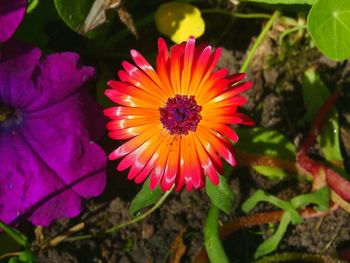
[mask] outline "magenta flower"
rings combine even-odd
[[[0,42],[3,42],[10,38],[17,28],[22,20],[26,10],[26,6],[27,2],[26,0],[0,0]]]
[[[94,141],[102,136],[104,123],[100,110],[95,103],[91,100],[83,86],[94,74],[94,68],[81,66],[77,54],[69,52],[52,54],[41,59],[41,50],[9,41],[1,48],[0,66],[0,220],[9,223],[24,218],[29,220],[36,225],[48,226],[53,220],[66,217],[73,217],[79,214],[81,209],[81,199],[99,195],[105,189],[105,174],[104,169],[106,161],[105,153]]]

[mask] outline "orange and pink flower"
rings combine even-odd
[[[128,140],[109,155],[109,159],[113,160],[123,158],[116,167],[120,172],[130,168],[127,178],[141,184],[150,175],[150,188],[153,189],[160,184],[162,190],[167,191],[175,185],[176,191],[180,191],[185,184],[188,190],[204,187],[206,175],[216,186],[219,182],[219,175],[224,171],[220,156],[233,166],[236,164],[233,148],[229,140],[237,142],[238,136],[229,125],[234,124],[254,125],[253,121],[243,114],[237,112],[237,107],[246,103],[247,99],[239,94],[252,87],[252,82],[239,82],[246,77],[244,73],[228,75],[228,70],[224,68],[213,71],[221,55],[221,48],[214,49],[210,46],[203,46],[195,47],[195,37],[190,37],[188,41],[172,47],[170,53],[165,42],[161,37],[158,42],[158,52],[155,69],[135,50],[131,50],[131,55],[136,66],[124,61],[122,65],[124,69],[118,72],[119,81],[112,80],[107,83],[112,88],[106,90],[105,95],[119,105],[103,111],[111,120],[107,125],[110,137],[117,140]]]

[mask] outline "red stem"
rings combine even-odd
[[[314,161],[307,155],[309,150],[315,142],[317,137],[320,133],[325,123],[328,112],[332,109],[339,96],[339,90],[336,90],[325,102],[321,107],[316,115],[312,125],[312,128],[308,136],[305,140],[297,156],[297,162],[299,166],[316,178],[320,173],[321,170],[324,170],[326,177],[327,184],[342,198],[347,201],[350,201],[350,182],[334,171],[323,164],[319,162]]]

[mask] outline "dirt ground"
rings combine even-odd
[[[188,192],[172,193],[161,207],[141,222],[123,228],[115,234],[83,240],[65,241],[52,248],[38,252],[37,263],[102,263],[191,262],[203,244],[203,226],[210,203],[204,190]],[[258,126],[273,128],[284,134],[298,147],[308,131],[308,127],[301,128],[296,125],[305,111],[301,92],[303,72],[310,67],[316,68],[327,85],[333,89],[341,76],[350,74],[350,64],[345,65],[327,60],[314,47],[310,46],[310,39],[305,35],[290,47],[278,48],[277,42],[278,28],[274,28],[255,56],[252,66],[248,72],[249,79],[255,83],[254,88],[245,94],[250,100],[243,110],[249,113],[256,121]],[[86,202],[82,214],[77,218],[58,222],[42,230],[46,240],[64,232],[69,228],[79,222],[85,222],[85,228],[74,236],[95,233],[126,221],[131,218],[128,212],[130,202],[140,187],[132,182],[127,181],[125,174],[117,174],[114,163],[109,163],[108,172],[108,185],[104,194],[100,197]],[[297,226],[290,226],[277,251],[288,251],[334,255],[334,251],[350,247],[350,215],[343,210],[339,209],[325,217],[305,220]],[[250,23],[243,23],[240,27],[228,18],[217,18],[207,15],[207,19],[211,21],[207,28],[207,32],[214,32],[203,39],[204,43],[215,41],[215,45],[224,47],[223,55],[218,67],[227,67],[232,72],[237,72],[247,49],[261,29],[261,21]],[[243,215],[240,206],[249,195],[259,188],[286,199],[309,190],[311,183],[294,177],[281,181],[271,181],[258,174],[248,167],[239,167],[234,169],[230,182],[236,193],[235,205],[230,215],[221,214],[221,222],[224,223]],[[224,240],[225,249],[232,262],[251,262],[256,247],[269,235],[271,226],[261,226],[236,232]],[[350,91],[348,82],[343,81],[343,94],[337,104],[340,118],[341,134],[341,144],[346,165],[349,172],[350,164]],[[105,137],[102,143],[108,151],[117,145]],[[34,239],[34,228],[23,224],[21,228]],[[272,210],[269,205],[260,205],[256,211]],[[179,252],[181,261],[170,261]],[[125,46],[138,45],[135,40]],[[149,50],[149,46],[142,46],[140,50]],[[184,248],[183,255],[179,251],[179,246]],[[314,148],[315,155],[319,154],[318,149]],[[151,34],[146,29],[142,34]],[[32,246],[37,246],[37,240]]]

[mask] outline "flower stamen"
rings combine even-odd
[[[194,96],[181,95],[177,94],[174,98],[169,98],[166,103],[165,107],[159,108],[160,114],[160,120],[165,128],[173,135],[175,134],[180,135],[187,135],[189,131],[196,131],[197,126],[202,118],[200,114],[202,107],[198,105],[196,101]]]

